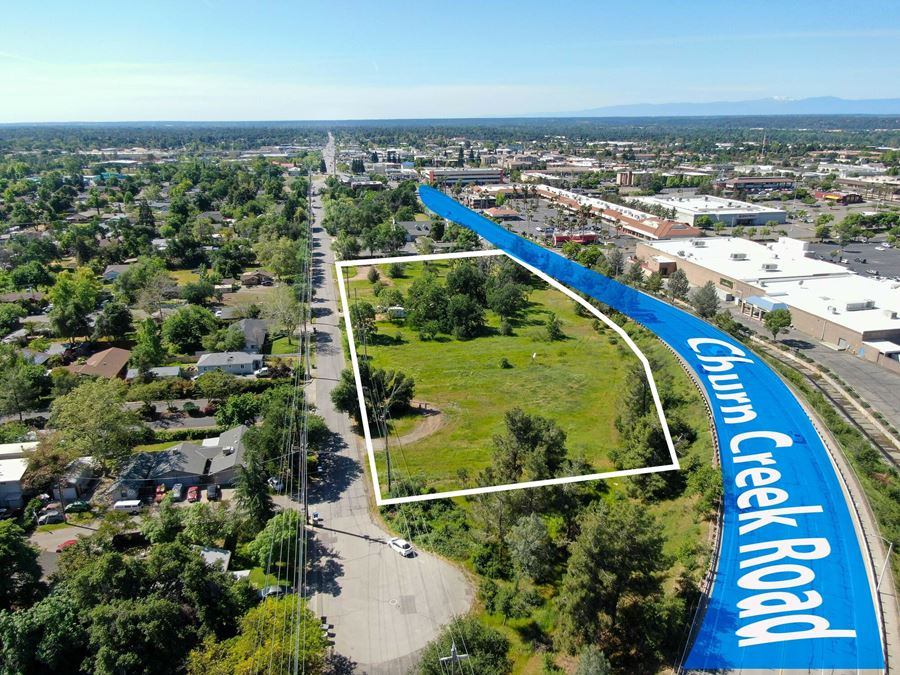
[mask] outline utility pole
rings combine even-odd
[[[440,660],[441,665],[458,664],[462,661],[469,658],[469,655],[465,653],[461,654],[459,653],[454,639],[451,648],[450,655],[446,657],[440,657],[439,662]]]

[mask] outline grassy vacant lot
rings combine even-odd
[[[617,394],[628,367],[638,359],[609,329],[601,336],[592,326],[593,318],[577,316],[573,300],[552,287],[544,286],[530,292],[530,305],[509,337],[498,334],[499,317],[488,311],[486,334],[464,342],[444,335],[433,341],[421,341],[416,330],[385,320],[378,321],[378,334],[367,350],[377,368],[402,370],[416,380],[416,398],[441,411],[444,423],[434,434],[395,450],[392,458],[395,472],[423,476],[440,491],[461,487],[457,471],[464,469],[471,478],[489,465],[493,436],[504,432],[503,413],[516,406],[554,420],[567,433],[569,456],[582,456],[599,472],[613,469],[607,453],[619,440],[614,424]],[[367,270],[349,271],[351,300],[374,300],[372,285],[364,278]],[[388,279],[386,266],[379,267],[382,280],[404,292],[422,271],[422,263],[406,264],[404,278]],[[562,321],[565,340],[548,342],[543,324],[552,312]],[[397,420],[397,433],[401,435],[414,431],[416,425],[407,418]],[[375,441],[382,486],[386,469],[380,442]],[[442,277],[449,268],[449,262],[431,263]],[[507,358],[513,368],[500,368],[500,358]]]

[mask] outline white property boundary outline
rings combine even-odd
[[[499,249],[486,250],[339,261],[335,262],[340,296],[343,309],[344,326],[347,334],[352,365],[355,379],[365,441],[375,493],[376,504],[380,506],[473,495],[527,488],[555,485],[660,472],[681,469],[650,365],[646,357],[623,328],[614,322],[579,295],[542,271]],[[615,331],[638,357],[644,368],[672,462],[666,465],[606,472],[457,490],[394,498],[382,498],[369,423],[352,325],[348,297],[342,270],[351,267],[397,263],[408,263],[489,256],[505,255],[575,301]]]

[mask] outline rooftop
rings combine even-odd
[[[27,470],[28,462],[27,458],[13,458],[9,459],[4,459],[0,460],[0,483],[7,482],[13,482],[20,481]]]
[[[848,270],[839,265],[806,256],[806,243],[798,240],[782,237],[776,242],[764,244],[737,237],[706,237],[704,238],[654,242],[653,247],[671,257],[686,260],[718,272],[728,277],[750,283],[766,280],[820,276],[845,276]]]
[[[749,203],[737,200],[705,195],[692,195],[688,196],[676,195],[663,196],[635,197],[634,199],[646,204],[653,204],[697,215],[709,214],[784,213],[781,210]]]

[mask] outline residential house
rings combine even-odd
[[[102,275],[103,279],[108,282],[112,282],[131,267],[129,264],[116,264],[114,265],[107,265]]]
[[[248,352],[259,353],[262,349],[267,336],[267,325],[266,321],[259,319],[245,318],[229,326],[231,330],[237,330],[243,334],[245,342],[245,348]]]
[[[26,453],[37,448],[38,442],[18,442],[0,445],[0,507],[9,508],[20,508],[23,504],[23,497],[22,480],[27,470],[28,462]]]
[[[174,377],[184,377],[184,370],[179,366],[168,366],[164,367],[157,367],[151,368],[146,372],[154,379],[158,379]],[[129,368],[126,373],[125,379],[130,381],[137,378],[140,374],[138,368]]]
[[[52,491],[54,499],[64,501],[71,501],[85,497],[89,491],[95,479],[99,478],[99,473],[97,465],[93,458],[89,456],[75,458],[66,468],[59,485],[55,486]]]
[[[241,425],[224,432],[218,437],[209,438],[199,442],[184,442],[162,451],[137,453],[117,477],[108,494],[112,500],[139,498],[143,495],[149,495],[156,486],[162,484],[169,488],[178,483],[187,486],[214,483],[225,486],[234,485],[238,467],[243,465],[244,450],[243,436],[248,427]]]
[[[113,347],[93,354],[82,364],[73,364],[66,367],[75,374],[109,378],[124,378],[131,354],[129,350]]]
[[[262,269],[258,269],[254,271],[243,273],[240,278],[241,282],[244,286],[254,286],[261,285],[268,286],[274,284],[274,276],[270,273]]]
[[[263,360],[262,355],[243,352],[220,352],[205,354],[200,357],[197,364],[198,375],[215,370],[219,370],[236,375],[249,375],[262,366]]]

